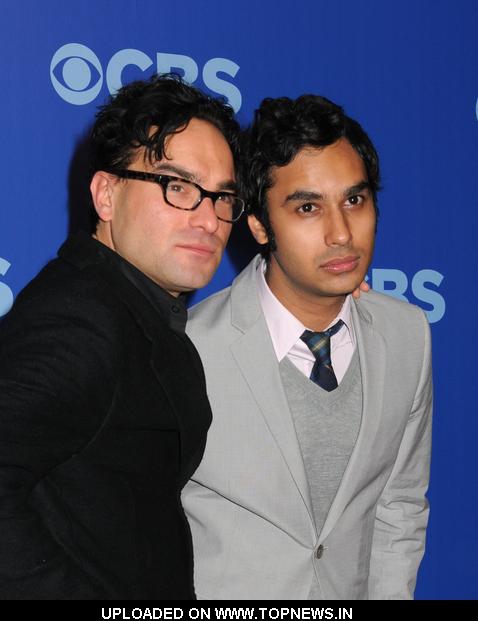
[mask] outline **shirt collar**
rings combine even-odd
[[[306,327],[277,299],[270,289],[265,278],[266,261],[262,260],[258,265],[257,272],[257,281],[259,298],[271,338],[277,358],[279,362],[298,344],[299,349],[303,349],[307,356],[310,356],[310,351],[302,342],[300,338]],[[342,342],[346,340],[351,342],[355,347],[355,338],[351,316],[351,296],[347,295],[340,311],[326,329],[332,326],[340,319],[344,322],[345,326],[332,337],[331,341]]]
[[[116,267],[139,291],[148,300],[164,319],[168,324],[170,328],[180,332],[184,332],[187,320],[187,311],[185,303],[185,295],[182,294],[177,297],[173,296],[153,281],[141,271],[118,254],[97,240],[93,238],[93,240],[98,246],[98,251],[108,262]]]

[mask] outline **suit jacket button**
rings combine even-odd
[[[324,549],[323,545],[321,544],[317,547],[316,554],[315,554],[317,559],[321,559],[323,555]]]

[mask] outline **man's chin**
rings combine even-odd
[[[203,288],[209,284],[213,277],[215,272],[205,274],[196,274],[192,277],[183,279],[180,284],[177,285],[177,290],[183,293],[191,293],[195,291]]]
[[[361,277],[360,280],[356,279],[351,280],[348,282],[336,283],[327,287],[324,287],[324,289],[321,293],[326,297],[345,297],[350,294],[354,292],[359,286],[363,280]]]

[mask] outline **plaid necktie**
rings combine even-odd
[[[331,364],[330,343],[330,338],[339,331],[344,324],[340,319],[336,324],[323,332],[313,332],[306,329],[300,338],[307,345],[314,355],[316,359],[310,377],[312,381],[320,386],[325,390],[330,391],[334,390],[338,385],[336,377]]]

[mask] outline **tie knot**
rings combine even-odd
[[[344,324],[342,320],[340,320],[330,328],[322,332],[315,332],[307,330],[304,331],[300,338],[309,348],[314,355],[316,359],[327,364],[330,364],[330,338],[339,331]]]

